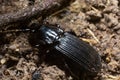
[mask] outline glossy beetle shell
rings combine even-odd
[[[85,69],[83,70],[85,70],[92,73],[93,74],[95,74],[99,72],[101,68],[101,61],[100,57],[98,53],[95,49],[85,42],[81,40],[75,36],[69,33],[65,32],[61,29],[58,27],[53,26],[53,27],[42,25],[39,30],[39,35],[40,41],[44,42],[45,44],[43,45],[48,45],[46,46],[52,45],[50,49],[49,50],[55,49],[65,56],[67,57],[75,63],[78,64],[75,66],[79,66],[81,69],[81,67]]]
[[[75,36],[68,33],[64,33],[63,37],[59,38],[59,44],[54,47],[63,54],[70,58],[71,59],[75,62],[79,64],[81,66],[87,70],[92,73],[98,73],[96,72],[100,71],[101,67],[101,64],[100,57],[96,50],[95,50],[88,44],[76,37]]]

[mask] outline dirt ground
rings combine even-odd
[[[120,0],[76,0],[76,1],[66,8],[55,13],[48,17],[46,20],[47,21],[52,24],[58,24],[63,28],[66,30],[73,30],[79,38],[87,42],[92,46],[98,51],[101,58],[102,67],[101,72],[99,72],[97,76],[93,77],[92,78],[87,76],[86,80],[120,80],[120,28]],[[28,38],[32,36],[29,32],[14,32],[10,33],[0,33],[0,80],[72,80],[74,79],[68,71],[66,74],[65,66],[62,60],[58,60],[58,56],[57,58],[55,54],[49,54],[42,52],[42,48],[38,48],[34,47],[30,44],[30,38]],[[1,15],[7,13],[13,12],[28,7],[34,3],[29,1],[32,1],[30,0],[0,0],[0,13]],[[34,4],[38,4],[41,0],[35,0]],[[32,79],[36,77],[40,79]]]

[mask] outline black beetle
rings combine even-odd
[[[63,29],[61,29],[59,25],[55,26],[55,25],[42,25],[41,26],[36,24],[30,25],[36,27],[36,29],[23,29],[19,31],[26,32],[29,31],[33,33],[38,33],[34,35],[34,37],[37,37],[38,41],[35,41],[32,39],[31,44],[33,44],[35,42],[35,45],[37,45],[39,47],[39,46],[42,46],[43,48],[47,48],[45,50],[47,49],[47,50],[56,50],[57,52],[60,52],[60,54],[61,54],[68,58],[66,61],[68,62],[68,65],[67,65],[68,67],[73,67],[70,69],[73,70],[74,73],[74,69],[76,69],[77,72],[75,72],[76,73],[79,72],[79,70],[82,70],[85,71],[85,73],[89,73],[90,75],[96,75],[101,70],[101,59],[97,51],[92,47],[90,45],[80,39],[76,37],[76,35],[74,33],[71,32],[66,32]],[[74,75],[76,77],[76,76],[78,77],[77,75]],[[9,32],[12,32],[12,31],[9,31]],[[72,68],[74,68],[74,69],[72,69]]]
[[[47,47],[48,50],[50,50],[54,49],[58,51],[65,56],[71,60],[71,62],[75,63],[74,68],[75,66],[79,68],[80,67],[81,69],[81,67],[87,72],[91,74],[95,74],[99,72],[101,68],[101,59],[98,53],[95,49],[85,42],[78,38],[73,34],[69,32],[65,32],[64,30],[59,27],[58,27],[51,25],[41,25],[39,29],[32,32],[38,32],[37,38],[39,38],[39,40],[40,41],[36,42],[43,46]]]
[[[46,48],[48,50],[55,50],[61,54],[68,58],[68,67],[70,67],[75,68],[70,70],[78,69],[77,70],[77,72],[74,73],[80,72],[78,71],[81,70],[81,68],[87,73],[93,74],[97,74],[100,71],[101,67],[101,59],[98,53],[95,49],[85,42],[78,38],[77,38],[75,34],[70,32],[66,32],[62,29],[61,29],[59,25],[55,26],[56,25],[40,25],[42,26],[34,24],[32,26],[36,27],[36,29],[24,29],[20,30],[21,33],[21,31],[25,32],[29,31],[33,33],[38,33],[34,35],[38,38],[38,40],[35,45],[38,44],[44,48]],[[33,42],[35,41],[30,41]]]

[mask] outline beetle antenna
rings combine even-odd
[[[7,33],[20,32],[28,32],[29,31],[34,32],[36,30],[26,29],[15,29],[13,30],[8,30],[4,31],[2,30],[1,29],[0,34]]]

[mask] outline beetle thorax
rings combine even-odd
[[[59,39],[60,35],[64,32],[60,29],[59,29],[48,27],[47,28],[44,26],[43,25],[40,29],[40,34],[42,38],[42,40],[44,40],[47,44],[51,44],[55,42]]]

